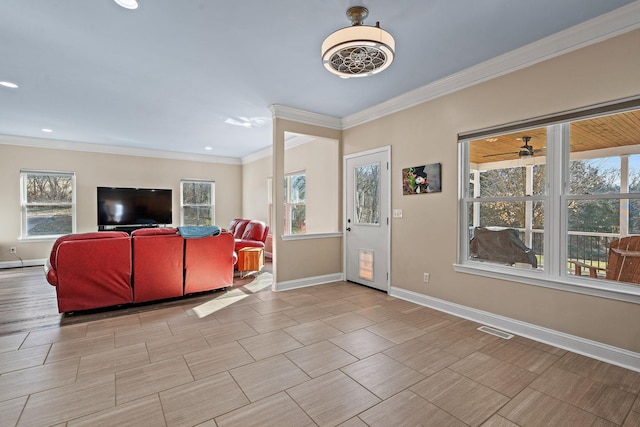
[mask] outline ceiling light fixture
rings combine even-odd
[[[348,9],[346,14],[353,26],[340,29],[326,37],[321,47],[323,66],[332,73],[342,77],[364,77],[378,73],[389,67],[394,58],[395,42],[390,33],[380,28],[378,21],[375,26],[363,26],[364,19],[368,16],[368,9],[362,6],[355,6]]]
[[[244,117],[239,117],[236,119],[230,117],[225,120],[225,123],[236,126],[239,126],[247,128],[255,128],[260,127],[266,124],[269,119],[264,117],[250,117],[252,118]]]
[[[52,129],[46,128],[42,128],[41,131],[47,133],[52,133],[53,131]]]
[[[3,87],[11,88],[13,89],[18,88],[18,85],[14,83],[5,81],[0,81],[0,85],[5,86]]]
[[[138,8],[138,2],[135,0],[114,0],[118,5],[124,8],[133,10]]]

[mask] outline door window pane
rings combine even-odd
[[[354,198],[354,223],[361,224],[379,225],[380,221],[379,179],[380,173],[380,164],[370,164],[361,166],[354,168],[355,178],[354,183],[355,187]]]

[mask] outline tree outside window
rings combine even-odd
[[[640,147],[637,143],[640,133],[636,124],[640,119],[640,109],[612,113],[564,122],[553,122],[548,126],[515,130],[511,127],[508,133],[476,134],[471,140],[462,140],[466,166],[461,177],[464,181],[461,209],[461,246],[466,250],[462,262],[473,261],[475,268],[515,267],[509,274],[517,273],[527,262],[505,260],[499,246],[512,247],[515,240],[519,248],[534,254],[537,262],[530,262],[532,268],[545,272],[548,277],[584,275],[586,265],[600,280],[605,277],[611,243],[623,237],[640,234]],[[499,231],[487,240],[487,231]],[[476,231],[486,240],[473,239]],[[503,239],[499,236],[508,236],[512,240]]]
[[[285,234],[302,234],[306,233],[306,173],[297,173],[285,176],[284,201],[285,199]]]
[[[207,226],[215,224],[214,208],[215,192],[215,182],[211,181],[193,180],[181,180],[181,225],[190,226]]]
[[[21,176],[22,238],[55,237],[75,232],[75,174],[67,172],[53,172],[22,170]]]

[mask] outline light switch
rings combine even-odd
[[[403,211],[400,209],[393,209],[393,218],[403,218]]]

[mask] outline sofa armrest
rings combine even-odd
[[[45,263],[44,268],[45,275],[47,282],[53,286],[57,286],[58,284],[58,279],[56,270],[54,269],[53,268],[51,264],[50,259],[47,259]]]

